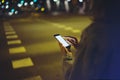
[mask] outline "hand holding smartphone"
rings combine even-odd
[[[61,47],[62,53],[66,53],[63,55],[65,55],[64,60],[73,60],[73,55],[70,49],[71,45],[59,34],[55,34],[54,36],[58,42],[62,45]]]
[[[65,48],[70,48],[72,46],[68,43],[67,42],[60,34],[55,34],[54,36],[58,42],[59,41]]]

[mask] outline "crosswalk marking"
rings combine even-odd
[[[8,28],[10,29],[5,29],[5,31],[14,31],[14,29],[12,28]]]
[[[16,69],[26,67],[34,66],[34,65],[30,57],[26,58],[25,58],[17,60],[13,60],[12,63],[13,69]]]
[[[17,44],[21,44],[22,43],[21,40],[11,40],[13,41],[8,41],[7,44],[10,45]]]
[[[12,35],[17,33],[14,31],[6,31],[5,34],[8,35]]]
[[[35,76],[28,78],[22,80],[42,80],[42,78],[38,75],[39,76]]]
[[[5,31],[14,31],[14,29],[10,26],[6,26],[4,27]]]
[[[25,53],[26,51],[26,49],[22,46],[19,47],[9,48],[9,53],[12,54]]]
[[[16,35],[9,35],[5,37],[8,39],[14,39],[18,38],[18,35],[14,34]]]
[[[14,55],[18,54],[16,55],[26,53],[26,50],[24,46],[21,46],[22,42],[19,38],[19,37],[16,33],[14,29],[8,22],[4,22],[4,29],[7,41],[7,44],[10,45],[9,48],[9,53],[10,55]],[[34,63],[33,63],[31,58],[29,57],[25,58],[23,58],[15,60],[13,60],[11,61],[12,67],[13,69],[17,69],[21,68],[34,66]],[[26,80],[41,80],[43,79],[39,76],[34,76],[29,78],[23,79]]]

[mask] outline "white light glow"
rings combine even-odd
[[[79,2],[83,2],[83,0],[79,0]]]
[[[8,9],[9,7],[9,5],[6,5],[5,8]]]
[[[15,14],[18,14],[18,11],[15,11]]]
[[[25,1],[24,6],[27,6],[29,4],[26,2]]]
[[[72,0],[67,0],[69,2]]]
[[[33,5],[35,3],[32,1],[31,0],[30,5]]]
[[[20,3],[16,6],[21,7],[22,7],[22,3],[21,5]]]
[[[9,12],[8,15],[11,16],[13,15],[13,12]]]
[[[57,2],[59,0],[54,0],[52,1]]]

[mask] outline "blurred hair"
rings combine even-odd
[[[94,16],[94,20],[100,20],[113,21],[119,21],[120,17],[120,0],[93,0],[92,12],[93,18]]]

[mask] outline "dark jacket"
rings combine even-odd
[[[77,51],[75,61],[73,65],[72,72],[70,73],[69,80],[110,80],[120,80],[120,24],[118,23],[110,23],[98,21],[97,21],[93,23],[90,26],[84,30],[82,35],[81,38],[80,45]]]

